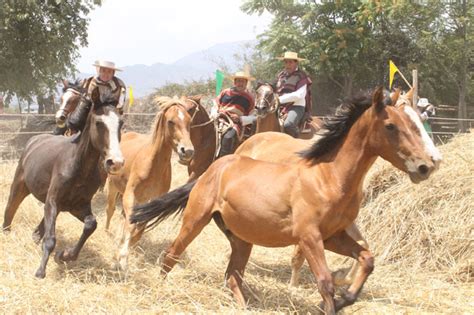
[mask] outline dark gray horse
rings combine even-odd
[[[43,219],[34,232],[32,237],[38,242],[43,238],[43,254],[40,265],[35,275],[39,278],[44,278],[47,261],[56,244],[55,227],[57,215],[62,211],[67,211],[84,223],[83,233],[75,246],[56,253],[56,259],[64,261],[75,260],[88,237],[93,233],[97,225],[95,217],[91,210],[91,199],[101,185],[101,179],[100,162],[104,162],[103,167],[107,173],[112,174],[117,173],[123,165],[124,161],[119,145],[120,137],[121,119],[118,108],[109,102],[100,103],[96,97],[87,119],[86,125],[82,132],[71,137],[57,136],[46,134],[35,136],[29,140],[18,164],[4,216],[3,229],[8,230],[19,206],[25,197],[31,193],[39,200],[45,203]]]

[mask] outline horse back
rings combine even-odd
[[[47,135],[40,135],[33,138],[28,142],[20,160],[18,167],[22,170],[18,176],[22,176],[25,183],[31,193],[40,201],[45,202],[48,195],[52,191],[57,192],[56,200],[58,207],[63,208],[67,205],[72,205],[78,203],[77,197],[81,186],[76,183],[76,179],[81,171],[79,165],[75,164],[75,148],[77,144],[72,143],[70,137]],[[90,194],[90,190],[96,191],[98,187],[94,189],[94,178],[89,178],[86,190]],[[83,202],[82,198],[79,203]]]

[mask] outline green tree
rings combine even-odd
[[[10,96],[14,94],[23,99],[30,99],[34,95],[42,94],[48,89],[52,92],[60,79],[75,71],[74,61],[78,56],[79,47],[87,45],[87,29],[89,21],[87,15],[94,7],[101,4],[101,0],[83,0],[79,1],[59,0],[0,0],[0,90]]]
[[[456,102],[459,96],[460,116],[465,117],[465,95],[469,95],[468,88],[473,85],[467,70],[472,49],[472,1],[400,1],[384,0],[326,1],[258,0],[245,0],[241,9],[250,14],[255,13],[260,14],[267,10],[274,17],[270,26],[259,38],[258,50],[267,57],[267,69],[276,69],[276,61],[269,58],[279,55],[287,50],[297,51],[310,60],[303,66],[316,81],[316,98],[322,98],[329,93],[333,93],[331,100],[349,95],[356,89],[368,88],[388,81],[388,60],[392,59],[403,73],[408,76],[414,68],[418,69],[423,96],[433,98],[447,102]],[[448,76],[450,81],[445,85],[444,78]]]

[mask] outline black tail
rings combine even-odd
[[[146,228],[152,228],[173,214],[180,214],[185,207],[188,201],[191,190],[195,185],[197,181],[193,181],[163,195],[158,198],[153,200],[146,204],[138,205],[134,207],[130,220],[132,224],[148,223]]]

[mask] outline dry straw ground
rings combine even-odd
[[[94,201],[99,227],[86,244],[77,262],[57,265],[52,258],[48,264],[46,280],[36,280],[33,275],[40,261],[41,248],[32,241],[31,234],[34,227],[41,219],[42,205],[32,197],[28,197],[21,206],[13,223],[12,231],[7,234],[0,233],[0,313],[128,313],[143,312],[242,313],[223,286],[223,276],[230,251],[227,240],[212,222],[186,251],[182,261],[170,274],[167,280],[160,279],[157,260],[163,250],[176,234],[180,219],[167,222],[145,235],[131,257],[129,275],[120,274],[112,267],[116,243],[115,239],[104,231],[104,193],[98,193]],[[416,185],[411,184],[406,176],[382,161],[378,161],[366,181],[367,198],[359,217],[360,226],[375,253],[376,267],[356,304],[346,309],[345,313],[474,313],[473,248],[474,228],[472,191],[473,181],[474,135],[457,136],[453,141],[440,148],[445,158],[441,168],[429,181]],[[302,285],[297,289],[288,289],[291,248],[273,249],[254,247],[245,278],[246,293],[250,298],[248,313],[286,313],[295,311],[300,313],[317,312],[316,306],[321,299],[307,265],[303,267]],[[83,226],[68,213],[60,214],[57,224],[57,249],[72,245],[79,237]],[[2,218],[16,164],[0,164],[0,214]],[[184,182],[187,174],[182,166],[174,164],[174,187]],[[332,269],[350,266],[349,260],[329,254],[329,262]],[[120,217],[117,213],[112,222],[119,230]]]

